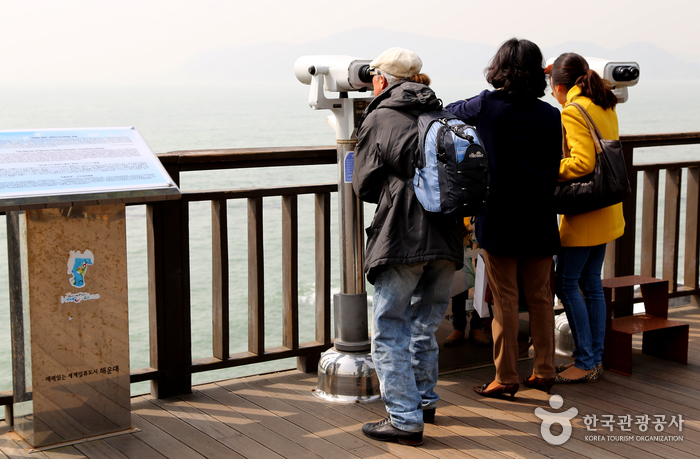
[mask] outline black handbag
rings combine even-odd
[[[579,214],[607,207],[621,202],[631,194],[631,189],[625,164],[621,142],[617,140],[605,140],[587,111],[580,105],[576,103],[569,103],[581,112],[589,128],[596,150],[596,164],[593,172],[570,181],[559,183],[555,191],[555,209],[558,214],[567,215]],[[563,156],[568,158],[569,152],[566,143],[566,134],[562,125],[563,133]]]

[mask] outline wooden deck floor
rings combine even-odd
[[[550,457],[573,458],[643,458],[647,457],[700,458],[700,308],[686,307],[672,311],[671,318],[691,323],[690,366],[683,365],[643,355],[637,350],[634,356],[633,374],[630,378],[608,372],[595,384],[556,386],[552,391],[564,398],[564,406],[557,410],[550,407],[548,396],[542,392],[522,387],[515,401],[483,398],[473,392],[472,387],[491,380],[495,371],[490,367],[441,375],[438,391],[442,399],[438,406],[436,423],[426,426],[423,446],[415,448],[369,440],[360,432],[361,424],[385,417],[382,403],[344,405],[324,402],[311,395],[317,376],[292,371],[225,381],[198,386],[193,394],[164,400],[143,396],[132,399],[132,422],[140,432],[29,454],[8,432],[7,425],[0,428],[0,457],[67,458],[239,458],[403,458],[539,458]],[[572,407],[578,409],[571,438],[559,447],[543,441],[540,433],[541,421],[533,412],[539,407],[556,413]],[[674,416],[683,415],[682,432],[674,426],[657,433],[651,423],[646,433],[640,433],[634,419],[645,414],[653,421],[656,415],[665,415],[667,423]],[[615,423],[611,431],[599,424],[605,415],[612,415],[616,423],[625,415],[632,415],[631,432],[625,432]],[[682,441],[639,441],[637,435],[682,436]],[[595,415],[599,421],[596,432],[588,431],[583,421],[585,415]],[[527,375],[531,368],[531,360],[520,363],[521,375]],[[586,438],[593,435],[616,437],[605,441]],[[621,436],[634,436],[633,441],[620,441]]]

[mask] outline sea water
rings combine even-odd
[[[136,126],[154,152],[252,147],[335,145],[335,134],[325,120],[330,112],[312,110],[308,105],[309,87],[295,81],[282,83],[164,84],[93,86],[48,85],[42,86],[18,85],[0,88],[0,129]],[[700,131],[700,94],[679,89],[693,86],[694,81],[643,81],[631,89],[629,101],[617,107],[621,134],[647,134]],[[192,203],[190,210],[190,246],[192,353],[194,359],[211,356],[211,222],[210,203]],[[127,211],[127,233],[131,368],[149,367],[145,206],[128,206]],[[332,165],[183,173],[181,180],[182,190],[194,190],[263,187],[337,182],[337,168]],[[247,240],[246,201],[229,201],[229,237],[231,352],[247,351]],[[266,347],[281,346],[281,203],[279,198],[264,200],[265,302]],[[302,196],[299,200],[299,286],[300,342],[312,341],[314,337],[314,294],[313,196]],[[0,390],[11,389],[11,370],[9,301],[7,289],[0,289],[0,380]],[[638,149],[635,153],[635,163],[695,160],[700,159],[700,150],[695,146]],[[193,375],[195,383],[292,367],[295,359],[279,361]],[[488,86],[481,82],[445,83],[434,82],[433,88],[445,103],[475,95]],[[332,238],[332,292],[339,291],[338,241]],[[7,247],[0,241],[0,281],[7,285]],[[337,235],[337,206],[333,199],[332,234]],[[148,382],[131,386],[134,393],[148,391]],[[6,241],[5,224],[3,216],[0,220],[0,240]],[[365,224],[371,219],[372,207],[366,206]],[[548,94],[543,100],[557,104]]]

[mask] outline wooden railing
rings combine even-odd
[[[148,206],[150,353],[151,367],[132,372],[132,382],[151,380],[153,394],[160,398],[191,392],[191,375],[195,373],[297,356],[298,367],[304,370],[315,371],[320,354],[331,346],[330,319],[330,194],[338,190],[336,184],[238,190],[184,192],[181,201],[155,203]],[[190,203],[209,200],[212,206],[213,314],[213,356],[192,361],[191,352],[188,214]],[[168,153],[159,157],[173,179],[179,183],[181,172],[234,168],[336,164],[336,149],[331,147],[224,150]],[[248,352],[229,354],[229,316],[227,220],[226,200],[246,199],[248,211]],[[263,198],[278,197],[282,198],[283,296],[283,343],[282,347],[266,348],[264,323],[265,311],[264,291],[265,279],[263,256]],[[313,342],[299,343],[297,279],[298,233],[297,196],[312,193],[315,197],[315,219],[316,311],[315,338]]]
[[[698,258],[700,217],[700,197],[699,182],[700,160],[694,161],[642,164],[634,165],[634,150],[640,148],[700,144],[700,132],[688,133],[625,136],[621,137],[633,195],[623,203],[624,214],[626,225],[624,235],[612,244],[613,250],[608,250],[604,272],[605,278],[636,274],[636,260],[640,260],[641,269],[640,274],[669,279],[670,298],[689,296],[690,302],[697,305],[700,295]],[[632,314],[633,304],[641,301],[640,295],[636,296],[630,288],[616,290],[613,305],[614,314],[627,315]],[[663,237],[663,270],[660,277],[656,269],[656,249],[658,236],[657,213],[660,199],[663,203],[664,212]],[[686,202],[684,210],[685,216],[685,240],[680,242],[681,188],[682,170],[687,170]],[[678,267],[681,243],[683,248],[684,268],[683,284],[678,285]],[[666,184],[663,198],[659,192],[659,173],[666,170]],[[637,251],[637,217],[641,214],[642,219],[641,226],[641,249]],[[638,181],[639,174],[643,176],[641,190]],[[642,200],[638,207],[638,196],[641,191]]]
[[[152,381],[152,395],[162,398],[191,392],[193,373],[297,356],[300,369],[315,371],[320,353],[331,346],[330,195],[338,189],[336,184],[251,189],[184,192],[181,200],[159,202],[147,205],[150,345],[150,367],[131,371],[131,382]],[[641,256],[641,274],[656,275],[655,247],[658,234],[656,211],[660,201],[664,201],[663,277],[670,280],[671,297],[690,296],[696,304],[700,293],[698,262],[700,201],[699,177],[700,161],[632,165],[635,148],[700,143],[700,132],[622,137],[634,195],[623,204],[627,229],[606,258],[605,277],[635,274],[635,260]],[[191,351],[189,245],[189,207],[192,202],[211,201],[212,229],[213,352],[210,357],[193,360]],[[337,156],[335,147],[310,147],[306,148],[271,148],[174,152],[158,155],[171,177],[179,184],[182,172],[258,167],[336,164]],[[248,351],[231,354],[229,347],[229,284],[226,201],[238,199],[247,200],[248,286]],[[282,347],[265,348],[264,318],[266,309],[263,291],[266,274],[263,262],[262,237],[265,230],[262,221],[262,199],[277,196],[282,200],[283,231],[282,236],[283,330]],[[311,194],[315,197],[315,341],[299,343],[297,273],[297,196]],[[681,171],[687,169],[688,176],[684,242],[679,237]],[[616,293],[616,312],[628,313],[633,301],[638,301],[631,290]],[[640,210],[643,218],[641,254],[636,253],[636,217]],[[643,174],[643,199],[641,207],[637,207],[638,171]],[[658,178],[661,170],[666,170],[666,191],[662,197],[658,189]],[[683,284],[677,285],[681,246],[684,262]],[[11,405],[11,392],[0,395],[0,404]]]

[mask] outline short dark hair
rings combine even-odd
[[[547,85],[544,68],[544,62],[542,54],[538,46],[530,40],[512,38],[502,44],[485,71],[487,81],[496,89],[500,89],[509,94],[520,96],[531,96],[537,98],[544,96]]]

